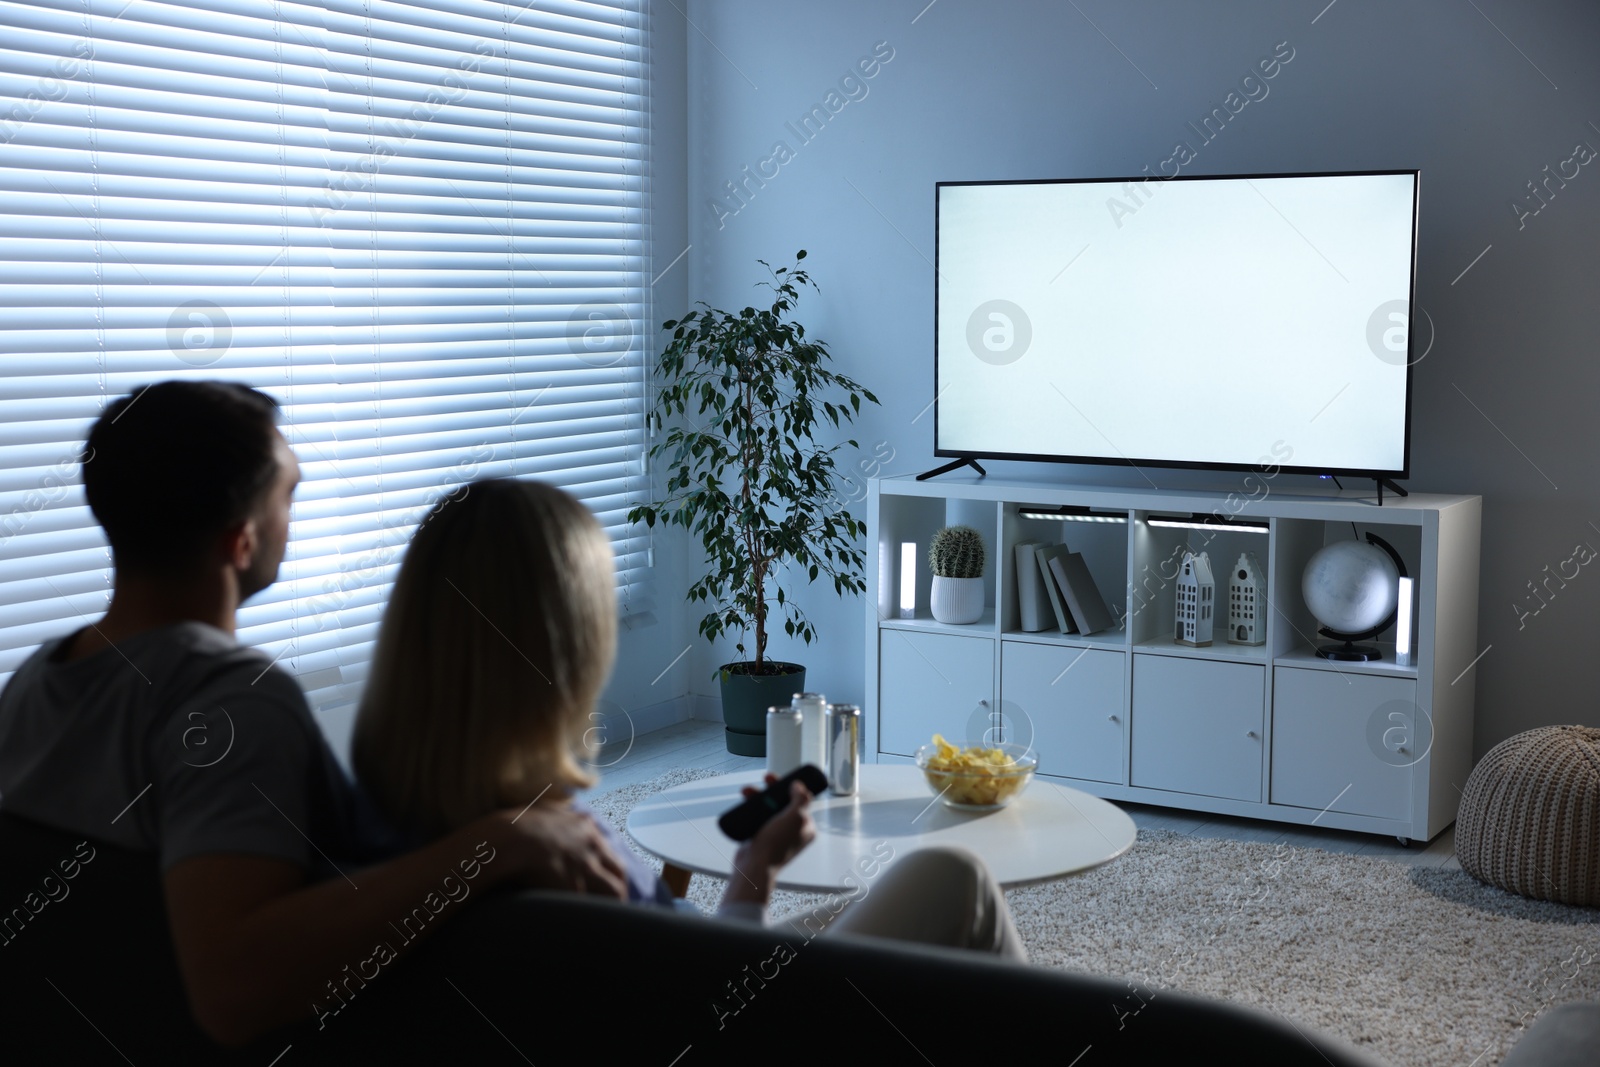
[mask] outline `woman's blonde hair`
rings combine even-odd
[[[602,527],[582,503],[560,489],[532,481],[497,479],[470,483],[435,506],[412,539],[384,614],[369,680],[357,715],[351,751],[355,773],[382,811],[401,829],[431,840],[497,808],[525,805],[549,788],[557,794],[595,781],[581,761],[590,756],[591,714],[614,661],[617,628],[612,551]]]

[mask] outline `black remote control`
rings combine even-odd
[[[736,841],[745,841],[754,836],[769,819],[789,805],[790,799],[791,783],[798,780],[815,796],[820,795],[828,786],[827,778],[816,765],[806,764],[766,787],[763,791],[745,799],[739,804],[723,813],[719,820],[719,826],[728,837]]]

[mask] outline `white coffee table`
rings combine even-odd
[[[1136,840],[1136,827],[1130,817],[1110,803],[1077,790],[1036,778],[1012,804],[999,811],[980,813],[956,811],[937,801],[918,768],[900,765],[864,765],[859,790],[854,797],[838,797],[826,792],[812,803],[817,838],[780,872],[780,888],[820,892],[850,890],[859,884],[858,862],[875,856],[883,861],[885,842],[896,856],[935,844],[964,846],[982,857],[1001,886],[1011,887],[1056,879],[1103,864],[1127,852]],[[672,868],[728,877],[736,845],[717,828],[718,816],[741,799],[740,786],[761,784],[761,772],[749,772],[686,782],[636,804],[626,826],[637,843]]]

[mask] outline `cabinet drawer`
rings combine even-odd
[[[910,756],[937,731],[953,742],[980,738],[994,700],[994,666],[995,644],[993,639],[886,629],[880,631],[879,680],[879,751]]]
[[[1430,740],[1427,717],[1415,706],[1416,681],[1313,669],[1279,668],[1274,675],[1273,731],[1270,798],[1271,803],[1409,821],[1415,763],[1427,753]]]
[[[1005,738],[1032,744],[1039,757],[1039,773],[1118,784],[1123,783],[1123,721],[1125,717],[1124,652],[1086,649],[1007,641],[1002,644],[1001,705],[1005,718],[1016,725],[1016,737]]]
[[[1262,738],[1265,698],[1264,666],[1155,655],[1135,655],[1132,700],[1130,783],[1137,786],[1256,802],[1262,799]]]

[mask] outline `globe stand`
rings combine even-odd
[[[1381,649],[1374,645],[1355,645],[1353,637],[1346,637],[1342,645],[1329,644],[1318,646],[1315,653],[1318,657],[1334,661],[1349,662],[1363,662],[1381,660],[1383,656]],[[1322,630],[1325,635],[1338,637],[1345,636]]]

